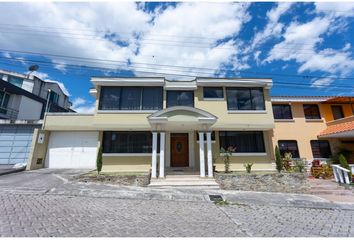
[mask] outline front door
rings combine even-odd
[[[188,133],[171,133],[171,167],[188,167],[189,165],[189,154]]]

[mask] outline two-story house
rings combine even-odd
[[[71,111],[68,93],[62,85],[54,81],[43,80],[32,75],[28,75],[4,70],[0,70],[0,164],[14,164],[27,162],[31,146],[33,132],[35,128],[40,128],[45,111],[56,112],[66,112]]]
[[[275,124],[273,135],[273,146],[278,145],[282,156],[286,152],[291,152],[294,158],[303,158],[310,162],[315,159],[322,160],[327,160],[337,153],[344,150],[352,153],[348,158],[349,162],[354,163],[354,110],[352,97],[311,96],[274,96],[272,100],[273,109]]]
[[[98,149],[102,146],[103,154],[103,172],[121,171],[132,172],[151,171],[152,177],[164,177],[169,170],[182,171],[186,170],[199,172],[200,176],[213,176],[213,166],[218,170],[225,169],[220,149],[233,148],[230,170],[244,170],[244,163],[252,162],[254,170],[273,170],[272,157],[272,131],[274,124],[272,108],[269,93],[272,83],[271,79],[198,78],[188,81],[170,81],[164,78],[146,77],[119,78],[114,77],[93,77],[91,81],[95,87],[89,91],[96,99],[96,108],[94,114],[60,113],[48,113],[44,123],[44,130],[38,132],[38,141],[34,144],[29,168],[47,167],[52,168],[95,168]]]

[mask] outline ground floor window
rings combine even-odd
[[[291,152],[293,158],[299,158],[299,154],[297,142],[296,140],[279,140],[278,143],[279,148],[281,156],[284,157],[285,153]]]
[[[331,154],[330,146],[328,141],[324,140],[311,140],[311,146],[314,159],[315,158],[329,158]]]
[[[220,149],[221,147],[225,149],[231,147],[235,148],[235,152],[240,153],[248,153],[265,152],[264,140],[262,131],[221,131],[220,133],[219,131]]]
[[[106,131],[103,135],[103,153],[152,153],[152,132],[124,132],[110,131]]]

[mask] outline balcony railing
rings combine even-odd
[[[19,111],[11,108],[6,108],[0,107],[0,117],[3,118],[11,120],[16,120],[19,112],[17,112]]]

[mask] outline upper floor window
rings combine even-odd
[[[339,118],[344,118],[344,115],[343,111],[342,106],[338,105],[334,105],[332,106],[331,107],[332,111],[334,120],[341,119]]]
[[[261,88],[228,88],[226,89],[227,93],[227,102],[228,110],[265,110],[265,104],[264,100],[263,89]]]
[[[273,110],[274,119],[292,119],[293,117],[292,118],[291,106],[287,104],[275,104],[272,106]]]
[[[329,158],[331,154],[330,146],[328,141],[324,140],[311,140],[311,146],[314,159],[315,158]]]
[[[49,101],[53,103],[58,104],[59,100],[59,94],[52,90],[51,90],[49,94]]]
[[[163,96],[163,92],[161,87],[101,87],[100,99],[99,106],[99,110],[158,110],[162,109]]]
[[[235,148],[235,152],[244,153],[256,153],[260,152],[264,153],[265,151],[264,141],[263,136],[263,132],[259,131],[220,131],[219,133],[220,147],[227,149],[231,147]]]
[[[299,158],[299,152],[297,142],[296,140],[279,140],[278,143],[280,153],[283,158],[285,155],[285,153],[291,153],[293,158]]]
[[[194,92],[192,91],[167,91],[167,107],[180,106],[185,106],[194,107]]]
[[[316,104],[305,104],[303,105],[305,117],[307,119],[321,119],[321,118],[318,105]]]
[[[9,94],[3,91],[0,91],[0,113],[6,114],[7,112],[7,108],[10,96]]]
[[[18,77],[10,76],[9,75],[9,79],[8,82],[16,86],[21,87],[22,87],[23,83],[23,79]]]
[[[222,99],[224,98],[223,93],[223,88],[221,87],[204,87],[203,90],[203,98],[206,99]]]

